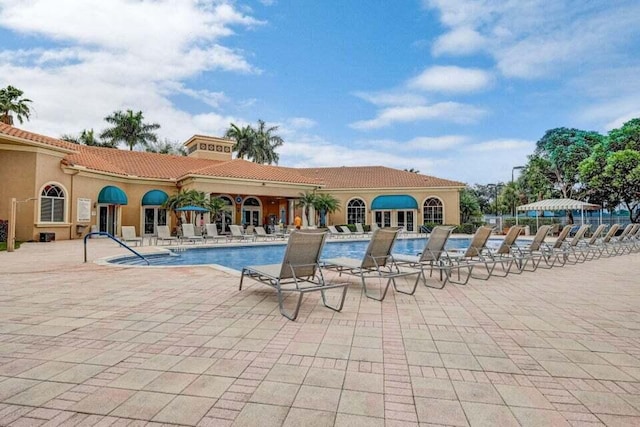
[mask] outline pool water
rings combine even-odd
[[[286,244],[272,244],[270,245],[237,246],[190,248],[183,248],[173,249],[170,255],[164,254],[146,256],[152,266],[175,266],[216,264],[236,270],[240,270],[247,265],[276,264],[282,262]],[[365,241],[345,241],[343,242],[329,242],[324,245],[321,259],[340,257],[348,257],[361,259],[369,242]],[[426,243],[426,238],[410,238],[397,240],[394,246],[393,253],[415,255],[422,251]],[[125,265],[137,265],[146,266],[145,262],[138,257],[127,256],[110,260],[110,263]],[[470,238],[450,238],[447,244],[447,249],[457,249],[469,247]],[[492,241],[489,246],[499,245],[500,240]]]

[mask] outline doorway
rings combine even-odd
[[[144,207],[144,211],[143,236],[157,236],[157,227],[167,225],[167,210],[163,208],[159,207]]]
[[[376,224],[380,227],[390,227],[391,225],[391,211],[389,210],[385,210],[383,211],[375,211],[375,220]]]
[[[406,231],[414,231],[414,210],[398,210],[397,213],[397,227],[404,227]]]
[[[100,205],[98,211],[98,223],[100,232],[106,232],[114,236],[115,236],[117,229],[117,206],[110,204],[108,205]]]

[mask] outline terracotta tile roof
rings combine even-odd
[[[174,180],[191,175],[207,176],[322,186],[327,189],[350,188],[392,188],[453,187],[464,186],[464,183],[378,166],[323,168],[292,168],[259,164],[239,159],[224,161],[133,151],[79,145],[33,133],[0,123],[0,133],[11,136],[74,151],[63,158],[63,163],[70,166],[80,166],[91,170],[125,176]]]
[[[302,184],[321,185],[316,179],[301,174],[297,169],[260,164],[240,159],[235,159],[230,161],[212,165],[196,171],[191,172],[195,175],[198,175],[233,178],[280,182]]]
[[[312,168],[301,168],[295,169],[300,173],[325,184],[325,189],[354,188],[406,188],[429,187],[457,187],[466,185],[460,182],[390,168],[381,166],[363,166],[361,167],[334,167]]]
[[[31,141],[66,149],[75,150],[79,147],[76,144],[61,140],[30,132],[2,123],[0,123],[0,134],[3,134]]]
[[[212,160],[170,155],[105,148],[81,146],[79,152],[65,156],[65,162],[70,165],[84,166],[89,169],[117,174],[148,178],[169,179],[174,180],[179,178],[193,170],[208,166],[214,163],[221,163]]]

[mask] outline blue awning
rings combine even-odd
[[[400,209],[418,209],[418,205],[415,199],[408,195],[383,195],[375,198],[372,203],[371,208],[373,210]]]
[[[120,188],[113,186],[105,186],[100,192],[98,196],[98,203],[104,204],[127,205],[128,201],[126,194]]]
[[[142,199],[142,205],[145,206],[163,205],[168,199],[168,195],[164,191],[158,190],[151,190],[144,195]]]

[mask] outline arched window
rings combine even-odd
[[[441,201],[437,198],[432,197],[425,200],[423,207],[423,222],[428,223],[443,224],[443,205]]]
[[[42,190],[40,198],[40,222],[65,222],[65,194],[62,188],[53,184],[48,184]]]
[[[366,206],[363,200],[355,198],[348,202],[347,207],[347,224],[353,224],[357,223],[366,224]]]
[[[243,217],[242,215],[244,225],[262,225],[262,214],[260,201],[256,198],[252,197],[249,197],[244,200],[242,207]]]

